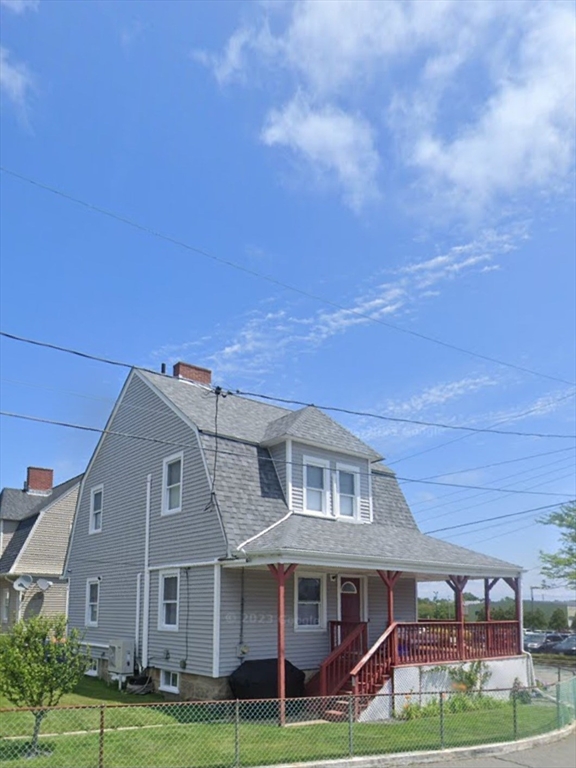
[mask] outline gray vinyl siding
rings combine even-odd
[[[369,576],[368,581],[368,607],[370,620],[369,625],[369,641],[370,645],[374,644],[387,627],[388,623],[387,598],[387,589],[379,576]],[[394,587],[394,621],[409,622],[417,622],[417,587],[415,579],[407,579],[401,578]]]
[[[79,491],[79,484],[67,494],[58,499],[41,513],[13,569],[20,573],[41,574],[47,576],[58,576],[62,574],[68,543]]]
[[[71,626],[81,628],[87,642],[108,644],[111,638],[135,638],[137,573],[142,573],[141,619],[143,618],[144,586],[144,559],[147,475],[151,473],[150,566],[174,563],[204,562],[225,555],[226,547],[216,510],[210,504],[210,487],[195,431],[167,406],[138,375],[133,375],[126,387],[121,401],[108,427],[111,431],[154,438],[154,440],[140,440],[107,434],[103,438],[83,483],[69,555],[70,581],[69,613]],[[174,514],[161,516],[163,459],[183,451],[182,510]],[[101,576],[98,627],[85,627],[86,589],[87,579]],[[103,486],[102,529],[100,533],[89,534],[90,490],[99,485]],[[156,626],[156,614],[150,609],[150,629]],[[151,578],[151,586],[158,576],[153,572]]]
[[[277,658],[277,586],[275,580],[269,572],[248,568],[244,569],[244,604],[242,613],[242,573],[240,569],[223,569],[221,587],[221,614],[220,675],[229,675],[240,663],[237,650],[242,643],[250,649],[244,658],[250,660]],[[313,669],[318,667],[330,652],[328,631],[297,631],[294,627],[294,590],[295,576],[291,576],[286,585],[286,658],[301,669]],[[387,599],[386,590],[380,578],[370,576],[366,579],[368,592],[367,604],[369,624],[369,644],[373,644],[387,627]],[[400,579],[395,588],[395,618],[399,621],[416,621],[416,582],[412,579]],[[326,574],[327,621],[338,619],[338,581]],[[299,567],[294,575],[315,573],[313,569]]]
[[[324,450],[300,443],[294,442],[292,449],[292,506],[294,511],[304,511],[304,478],[303,467],[304,457],[310,457],[329,462],[331,474],[336,471],[338,464],[344,464],[356,468],[359,474],[360,486],[360,519],[364,522],[371,522],[371,511],[370,482],[369,478],[370,468],[368,461],[342,453]],[[335,507],[332,489],[332,483],[330,483],[329,496],[329,514],[335,514]]]
[[[159,630],[159,594],[160,572],[154,571],[151,576],[150,626],[149,637],[149,660],[150,666],[178,672],[187,672],[212,676],[213,666],[214,569],[214,565],[188,569],[188,585],[185,569],[179,569],[179,586],[178,631]],[[181,662],[185,662],[186,668],[182,669]]]
[[[68,584],[65,580],[53,581],[52,586],[44,592],[35,585],[26,591],[24,594],[21,606],[21,615],[23,619],[27,619],[37,615],[47,616],[66,615]],[[52,574],[43,574],[49,576]]]
[[[286,443],[280,443],[280,444],[272,446],[268,448],[270,454],[273,460],[274,465],[285,499],[288,500],[287,472],[286,457]]]

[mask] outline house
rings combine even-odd
[[[62,575],[81,479],[79,475],[53,488],[53,469],[28,467],[24,489],[4,488],[0,495],[0,631],[6,631],[17,620],[39,614],[46,615],[65,614],[67,609],[68,582]]]
[[[278,695],[285,695],[284,659],[306,672],[309,693],[332,694],[346,688],[368,695],[387,686],[413,685],[423,666],[480,658],[490,659],[499,680],[529,675],[521,646],[520,567],[421,534],[393,474],[375,450],[314,406],[294,411],[213,389],[209,370],[178,362],[171,376],[134,369],[128,377],[85,474],[79,498],[67,566],[70,583],[69,622],[83,631],[99,674],[118,667],[118,648],[151,675],[160,690],[185,698],[217,698],[229,695],[227,678],[243,660],[278,659]],[[483,579],[489,617],[490,591],[499,578],[505,580],[515,595],[517,610],[515,621],[464,624],[462,595],[469,579]],[[447,580],[455,595],[456,622],[417,622],[417,582]],[[402,679],[393,675],[402,666]]]

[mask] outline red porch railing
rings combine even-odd
[[[368,642],[367,624],[364,622],[357,625],[330,654],[321,665],[319,670],[320,696],[326,696],[336,694],[349,679],[351,670],[363,656],[367,652]]]
[[[364,694],[371,695],[377,692],[382,686],[385,680],[390,674],[395,661],[396,649],[395,645],[397,624],[393,623],[385,631],[372,647],[359,661],[355,667],[351,670],[350,675],[352,686],[352,690],[355,695]]]
[[[397,664],[402,665],[459,661],[516,655],[522,652],[519,642],[518,622],[510,621],[462,623],[457,622],[421,621],[416,623],[402,623],[397,625],[396,637],[397,647]]]
[[[345,640],[348,635],[358,627],[359,623],[357,622],[335,621],[329,621],[330,649],[332,651]]]

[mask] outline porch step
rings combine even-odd
[[[338,709],[334,709],[330,710],[326,710],[324,713],[324,719],[335,722],[344,720],[347,718],[347,714],[346,710]]]

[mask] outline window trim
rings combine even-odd
[[[353,522],[360,521],[361,511],[360,469],[357,466],[341,463],[336,463],[336,493],[335,512],[337,519]],[[354,497],[354,512],[353,516],[343,515],[340,510],[340,471],[354,475],[354,486],[355,492]]]
[[[101,579],[97,577],[90,578],[87,578],[86,583],[85,621],[85,627],[98,627],[98,623],[100,616],[99,606],[100,600],[100,595]],[[91,604],[90,601],[90,587],[95,584],[98,588],[98,592],[96,604],[96,621],[92,621],[90,617],[91,614],[90,609]]]
[[[167,456],[163,461],[161,512],[161,516],[165,516],[175,514],[182,510],[183,486],[184,463],[183,460],[183,451]],[[180,503],[178,507],[171,509],[168,508],[168,488],[167,484],[168,476],[168,466],[179,460],[181,465],[180,480]]]
[[[177,671],[160,668],[159,690],[165,692],[179,694],[180,692],[179,684],[180,682],[180,675]],[[163,678],[164,674],[175,675],[177,684],[175,687],[169,684],[165,684]]]
[[[303,511],[307,514],[322,517],[330,517],[330,494],[331,490],[330,471],[330,461],[308,455],[303,455],[303,472],[302,476],[303,496]],[[323,471],[323,483],[324,487],[322,490],[322,510],[320,511],[307,508],[307,493],[308,489],[307,482],[307,466],[320,467]]]
[[[159,571],[158,592],[158,630],[163,631],[176,632],[179,628],[179,609],[180,587],[180,571],[176,569]],[[164,578],[177,577],[176,609],[176,621],[174,625],[168,625],[164,623],[165,612],[164,609],[165,604],[164,595]],[[174,601],[168,601],[171,603]]]
[[[100,484],[90,489],[90,506],[89,529],[89,534],[93,534],[102,532],[103,522],[104,496],[104,488],[103,484]],[[96,528],[94,525],[94,498],[97,493],[101,494],[100,522],[100,527]]]
[[[327,597],[326,574],[317,572],[296,572],[294,575],[294,630],[297,632],[326,632],[327,628]],[[298,583],[300,578],[312,578],[320,580],[319,625],[298,625],[298,608],[299,604],[298,595]]]

